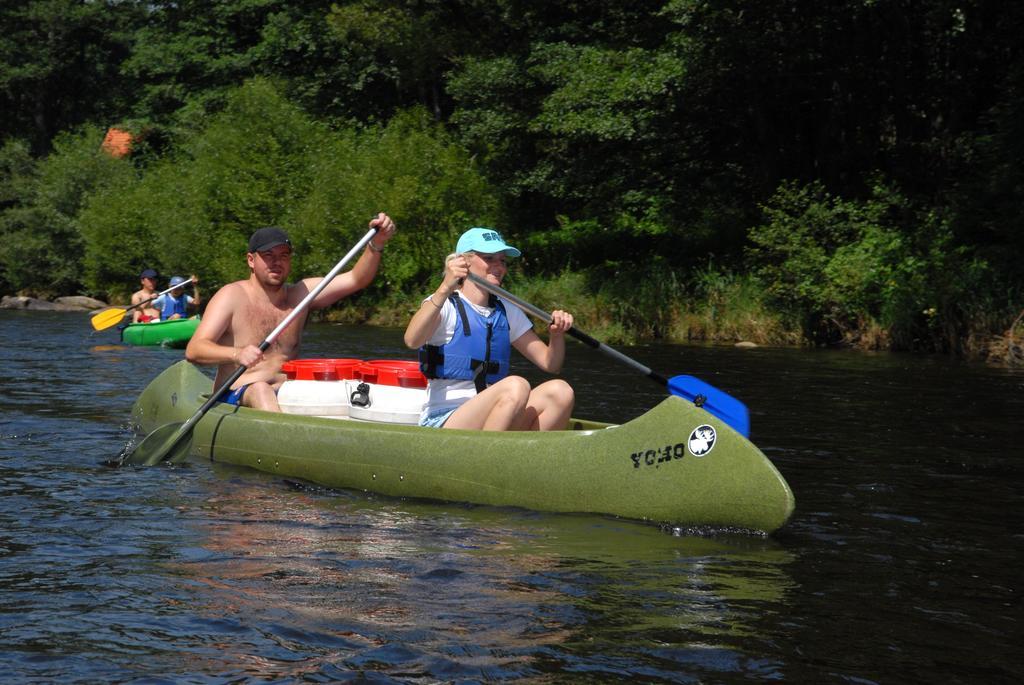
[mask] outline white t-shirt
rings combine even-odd
[[[477,394],[473,380],[443,379],[430,379],[428,383],[427,398],[422,415],[424,417],[436,411],[456,408]],[[451,341],[454,335],[458,314],[456,307],[446,298],[441,310],[441,318],[427,344],[441,346]],[[509,339],[512,343],[532,328],[532,323],[524,312],[503,298],[499,298],[504,306],[509,325]],[[491,316],[493,308],[485,306],[479,306],[463,298],[464,306],[470,307],[484,317]],[[456,293],[461,299],[461,293]]]

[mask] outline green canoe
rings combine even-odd
[[[121,331],[121,339],[125,344],[140,346],[161,346],[179,348],[185,347],[191,338],[199,324],[199,317],[178,319],[153,323],[136,323],[125,326]]]
[[[456,501],[558,512],[598,513],[689,527],[738,528],[771,532],[786,524],[795,507],[789,485],[763,453],[729,426],[680,397],[670,396],[641,416],[620,426],[574,419],[570,430],[555,432],[487,432],[431,429],[408,425],[265,412],[223,404],[214,405],[194,427],[189,454],[218,462],[240,465],[333,488],[351,488],[391,496]],[[189,420],[212,390],[212,381],[188,361],[181,361],[165,370],[147,386],[133,407],[133,422],[146,434],[164,424]]]

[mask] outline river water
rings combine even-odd
[[[248,470],[201,462],[172,467],[110,469],[102,465],[129,443],[131,402],[153,376],[182,356],[181,350],[121,347],[115,329],[93,334],[87,314],[0,311],[0,677],[5,682],[353,682],[725,683],[767,680],[855,683],[1012,683],[1024,678],[1020,568],[1024,553],[1024,374],[937,357],[847,352],[650,345],[622,350],[666,375],[693,374],[741,398],[751,409],[752,439],[773,461],[796,493],[797,511],[790,524],[771,537],[686,534],[632,521],[445,503],[413,502],[311,487]],[[573,341],[564,375],[577,388],[577,416],[624,422],[663,397],[657,384]],[[303,357],[409,358],[399,330],[315,324],[308,328]]]

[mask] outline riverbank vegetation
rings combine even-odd
[[[256,226],[282,224],[296,240],[295,273],[324,273],[361,234],[371,214],[387,210],[400,226],[373,287],[328,313],[334,319],[403,325],[418,299],[433,286],[457,234],[470,225],[495,225],[521,250],[508,287],[541,307],[571,309],[584,330],[615,343],[651,339],[829,345],[945,352],[1020,364],[1024,272],[1024,6],[987,1],[912,3],[877,2],[636,0],[583,3],[374,0],[292,3],[276,0],[68,2],[14,0],[0,12],[0,292],[45,295],[89,294],[123,301],[143,268],[201,276],[208,290],[244,275],[245,239]],[[131,153],[121,155],[102,144],[110,128],[131,134]]]

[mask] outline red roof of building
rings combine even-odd
[[[132,147],[132,137],[129,132],[114,128],[110,128],[108,131],[102,144],[102,148],[112,156],[116,158],[120,158],[130,154]]]

